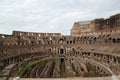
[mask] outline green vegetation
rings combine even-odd
[[[30,67],[40,62],[45,61],[51,59],[56,59],[60,57],[57,56],[51,56],[53,57],[49,57],[37,60],[36,61],[28,62],[23,69],[19,72],[18,71],[18,75],[17,76],[21,77]]]
[[[64,77],[66,72],[65,71],[65,63],[63,61],[60,65],[60,73],[61,77]]]

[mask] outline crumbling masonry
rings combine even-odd
[[[16,77],[19,72],[24,68],[27,63],[33,61],[41,59],[52,56],[58,56],[59,58],[47,60],[42,62],[36,63],[38,64],[33,65],[26,71],[24,73],[21,77],[30,78],[39,78],[46,77],[44,78],[50,77],[48,78],[63,77],[98,77],[111,76],[112,74],[106,69],[102,66],[96,63],[99,63],[103,65],[104,65],[117,75],[120,75],[120,14],[118,14],[111,17],[107,19],[100,18],[102,19],[97,19],[89,21],[85,21],[75,22],[72,29],[71,30],[71,35],[67,36],[61,35],[61,33],[37,33],[29,32],[17,31],[13,31],[12,35],[0,34],[0,77],[7,79],[12,77]]]

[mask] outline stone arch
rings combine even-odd
[[[69,41],[67,41],[67,44],[69,44]]]
[[[75,50],[76,49],[72,48],[72,55],[75,55]]]
[[[114,62],[116,63],[117,61],[116,57],[113,57]]]
[[[112,43],[112,39],[110,38],[108,38],[108,43]]]
[[[70,44],[72,44],[72,41],[70,41]]]
[[[116,43],[116,39],[114,37],[112,40],[113,43]]]
[[[117,43],[120,43],[120,38],[117,38]]]
[[[51,49],[49,49],[48,52],[48,54],[51,54]]]
[[[64,49],[62,47],[60,50],[60,54],[64,54]]]

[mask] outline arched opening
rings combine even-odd
[[[120,63],[120,57],[117,57],[118,63]]]
[[[51,54],[51,49],[49,49],[48,53]]]
[[[60,58],[60,61],[61,63],[64,62],[64,58]]]
[[[116,43],[116,39],[113,39],[113,43]]]
[[[70,44],[72,44],[72,41],[70,41]]]
[[[31,41],[31,45],[34,45],[34,41]]]
[[[120,38],[117,38],[117,43],[120,43]]]
[[[61,41],[63,41],[63,39],[58,40]]]
[[[96,37],[94,37],[94,41],[96,41]]]
[[[75,55],[75,50],[76,49],[72,48],[72,55]]]
[[[39,40],[39,45],[41,45],[41,40]]]
[[[94,45],[96,41],[96,37],[94,37],[93,42]]]
[[[69,41],[67,41],[67,44],[69,44]]]
[[[113,58],[115,63],[116,63],[117,59],[116,61],[116,57]]]
[[[75,44],[75,41],[73,41],[73,44]]]
[[[112,41],[110,37],[108,40],[108,43],[112,43]]]
[[[60,49],[60,54],[64,54],[64,50],[62,49]]]

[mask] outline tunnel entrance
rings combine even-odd
[[[64,58],[60,58],[60,61],[61,63],[64,62]]]

